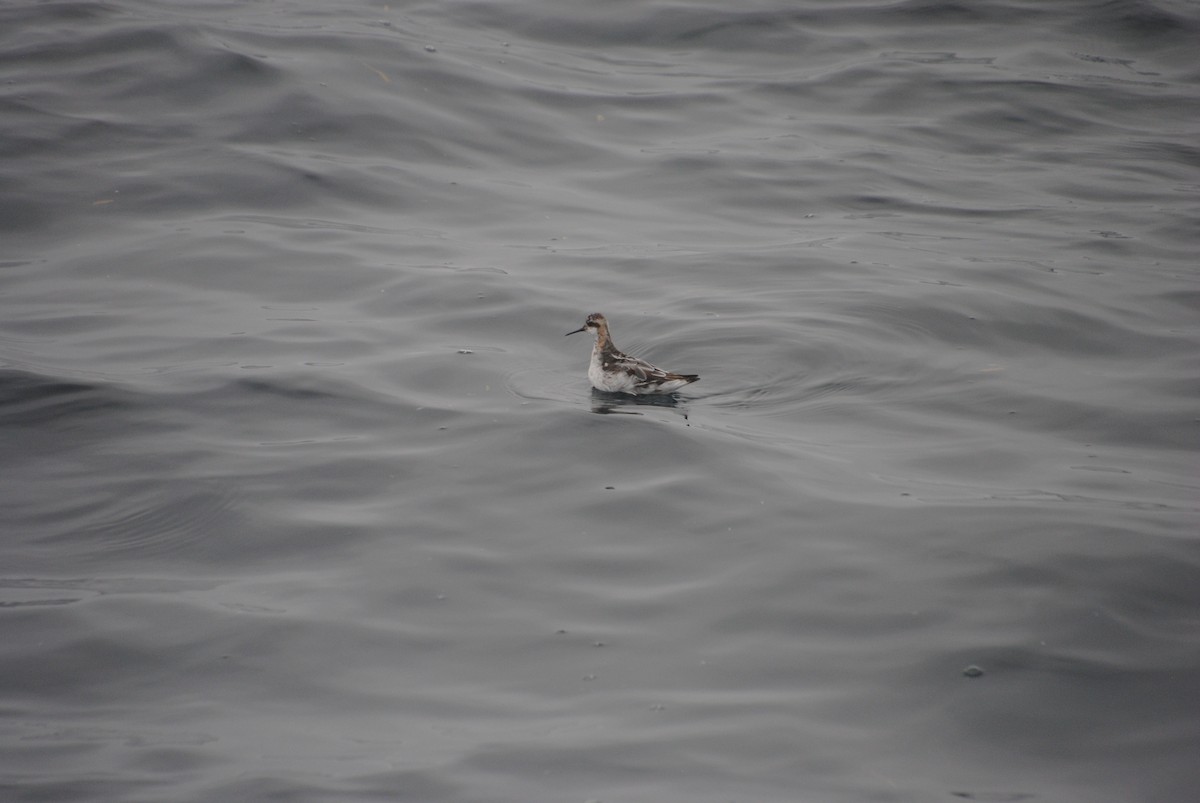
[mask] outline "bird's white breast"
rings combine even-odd
[[[594,349],[589,363],[588,376],[591,383],[596,389],[607,392],[615,392],[636,393],[637,378],[625,372],[611,372],[607,373],[603,370],[601,355],[598,349]]]

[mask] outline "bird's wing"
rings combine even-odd
[[[640,381],[657,380],[668,377],[669,373],[643,360],[627,355],[614,355],[614,362],[621,368],[627,370]]]
[[[683,375],[659,368],[641,359],[621,354],[618,362],[620,366],[627,369],[638,380],[637,385],[644,388],[668,381],[675,380],[696,381],[691,375]]]

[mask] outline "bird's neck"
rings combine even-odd
[[[608,332],[607,328],[601,328],[596,334],[595,348],[599,351],[615,351],[616,349]]]

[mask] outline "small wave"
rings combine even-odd
[[[177,481],[139,492],[129,489],[127,494],[117,491],[107,494],[105,500],[75,508],[76,521],[64,521],[65,530],[42,541],[47,546],[67,542],[94,555],[133,554],[140,558],[161,557],[194,549],[204,541],[229,529],[238,495],[234,489],[212,483],[199,488],[193,487],[181,494],[176,492]]]
[[[506,386],[510,392],[521,398],[533,401],[551,401],[563,403],[577,402],[586,392],[587,383],[580,376],[545,368],[534,368],[515,372],[506,377]]]
[[[131,409],[131,401],[115,386],[88,383],[45,376],[33,372],[0,369],[0,420],[7,426],[27,426],[48,425],[60,428],[69,426],[80,417]]]

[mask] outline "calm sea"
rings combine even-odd
[[[1200,781],[1200,8],[1187,0],[490,1],[12,2],[0,4],[0,800],[24,802],[803,803],[1192,803]],[[589,343],[562,335],[604,311],[620,348],[703,380],[660,404],[593,395],[585,376]]]

